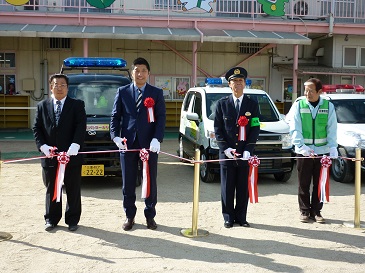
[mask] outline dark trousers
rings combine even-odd
[[[320,212],[323,206],[323,203],[319,202],[318,193],[318,187],[321,167],[320,158],[313,158],[303,157],[297,159],[298,180],[299,182],[298,192],[298,196],[299,208],[301,212],[305,212],[309,213],[311,211],[316,212]],[[310,196],[310,186],[313,181],[312,194]]]
[[[249,166],[238,166],[226,165],[220,164],[221,187],[221,191],[222,211],[224,220],[230,222],[239,221],[241,222],[246,221],[247,210],[248,204],[248,174]],[[236,196],[236,203],[234,206],[234,200]]]
[[[138,171],[139,152],[121,152],[120,155],[122,173],[123,185],[123,205],[125,213],[127,218],[134,218],[136,214],[137,208],[135,204],[136,198],[136,183]],[[146,218],[154,218],[156,214],[155,208],[157,201],[157,165],[158,157],[157,153],[149,152],[149,158],[148,162],[149,166],[150,184],[150,196],[145,199],[145,205],[144,214]],[[142,149],[140,148],[137,137],[132,146],[127,148],[131,149]]]
[[[66,209],[65,214],[65,223],[68,225],[77,225],[80,219],[81,213],[81,192],[80,188],[81,182],[81,165],[74,166],[66,166],[64,178],[64,187],[66,191],[67,199]],[[56,175],[57,171],[57,167],[43,167],[43,177],[45,178],[46,194],[46,212],[44,216],[45,220],[49,220],[53,224],[57,225],[62,217],[62,194],[60,202],[52,201],[54,193]]]

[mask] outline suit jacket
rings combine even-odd
[[[37,106],[37,111],[33,128],[33,132],[38,150],[44,144],[57,147],[59,152],[67,152],[72,143],[76,143],[80,145],[80,150],[82,149],[85,137],[86,127],[86,117],[85,106],[83,101],[71,98],[67,96],[62,109],[58,126],[56,126],[53,99],[51,98],[39,102]],[[51,159],[47,158],[42,160],[42,166],[45,167],[58,166],[57,158],[55,157]],[[82,164],[82,155],[78,154],[77,156],[71,156],[68,165],[77,165]]]
[[[239,126],[237,123],[237,116],[234,103],[233,95],[230,95],[219,100],[217,104],[214,122],[215,136],[220,150],[219,155],[219,159],[226,159],[224,152],[227,148],[231,148],[236,149],[236,152],[242,155],[244,151],[248,151],[252,155],[260,130],[260,126],[251,126],[251,122],[252,118],[259,118],[259,110],[257,102],[244,95],[243,98],[240,109],[239,116],[245,116],[248,120],[248,125],[244,127],[246,128],[246,141],[238,141]],[[233,164],[234,161],[223,161],[220,163],[226,165]],[[240,160],[238,162],[244,163],[244,161]]]
[[[166,108],[162,89],[160,89],[151,85],[147,84],[143,93],[142,101],[139,112],[137,112],[136,104],[135,100],[133,82],[132,84],[118,88],[113,107],[111,121],[110,131],[111,139],[115,137],[125,137],[127,140],[127,146],[131,146],[133,143],[137,134],[138,134],[138,140],[141,148],[149,148],[151,140],[154,138],[158,139],[159,143],[163,141],[166,119]],[[154,114],[155,122],[148,122],[148,111],[144,104],[145,99],[149,97],[155,101],[154,110]]]

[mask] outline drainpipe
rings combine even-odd
[[[299,46],[300,45],[296,44],[293,49],[293,84],[292,99],[292,103],[296,100],[297,96],[297,84],[298,76],[297,78],[298,64],[298,56]]]
[[[329,13],[329,31],[328,36],[331,37],[333,36],[333,32],[334,20],[333,13]]]
[[[203,43],[203,37],[204,35],[203,34],[197,26],[197,21],[194,21],[194,26],[195,30],[199,32],[200,36],[200,43]]]
[[[197,82],[197,42],[195,41],[193,42],[192,55],[192,85],[190,85],[195,87]]]

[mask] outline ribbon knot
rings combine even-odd
[[[143,164],[142,171],[142,183],[141,198],[143,198],[144,199],[149,197],[150,193],[150,181],[149,166],[148,162],[149,158],[149,154],[147,150],[144,148],[140,150],[140,155],[139,153],[140,159],[141,159]]]
[[[64,182],[64,176],[67,163],[70,161],[70,157],[68,156],[66,152],[60,152],[57,157],[58,163],[57,171],[56,176],[54,191],[54,193],[52,201],[56,200],[56,202],[60,202],[61,198],[62,186]]]

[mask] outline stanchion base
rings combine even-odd
[[[193,234],[193,233],[192,229],[183,229],[182,228],[181,233],[183,236],[191,238],[196,237],[201,237],[208,236],[209,234],[209,232],[205,230],[199,230],[198,228],[197,233],[198,234]]]
[[[0,232],[0,242],[6,240],[10,240],[12,237],[13,236],[9,233],[4,232]]]
[[[355,228],[355,223],[353,222],[344,222],[343,225],[347,227],[350,227]],[[358,228],[363,228],[361,229],[365,228],[365,225],[360,223],[360,227]]]

